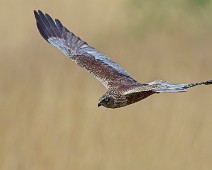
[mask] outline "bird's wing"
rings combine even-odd
[[[205,81],[203,82],[199,82],[187,84],[177,84],[168,82],[168,81],[159,80],[147,84],[135,85],[130,86],[124,91],[123,92],[124,95],[130,95],[132,94],[144,92],[151,91],[154,93],[171,92],[186,92],[188,88],[189,88],[201,85],[210,85],[212,84],[212,80]]]
[[[123,93],[124,95],[128,95],[138,93],[152,91],[154,90],[154,86],[147,84],[139,84],[135,85],[132,85],[127,88],[123,89]]]
[[[153,87],[152,89],[153,91],[158,93],[165,92],[186,92],[188,88],[189,88],[201,85],[210,85],[212,84],[212,80],[204,81],[205,82],[200,82],[185,84],[179,84],[171,83],[167,81],[158,80],[160,81],[156,81],[149,83],[149,86]]]
[[[170,83],[166,81],[158,80],[159,81],[150,82],[152,83],[138,85],[134,85],[124,91],[123,94],[127,95],[136,94],[136,93],[138,94],[143,92],[147,92],[150,91],[155,93],[168,92],[184,92],[188,91],[186,89],[190,87],[189,85],[194,85],[192,84],[176,84]]]
[[[39,31],[42,36],[46,41],[54,46],[64,53],[68,58],[76,62],[77,64],[85,69],[96,77],[107,89],[119,87],[120,85],[124,85],[135,84],[137,83],[123,68],[111,60],[110,58],[96,50],[83,41],[78,37],[71,32],[64,26],[62,24],[58,19],[53,20],[48,14],[43,14],[40,10],[34,12],[36,20],[37,27]]]

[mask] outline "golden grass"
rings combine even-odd
[[[133,105],[123,108],[114,110],[96,107],[98,99],[105,91],[104,87],[90,75],[63,56],[60,52],[53,48],[42,39],[36,28],[32,10],[38,8],[48,13],[54,18],[58,18],[70,29],[99,50],[108,55],[124,67],[135,78],[143,82],[148,82],[158,78],[178,83],[201,81],[212,79],[212,56],[212,35],[211,28],[212,24],[211,5],[207,0],[202,4],[198,1],[166,1],[159,3],[148,1],[141,4],[136,0],[130,1],[113,0],[106,1],[102,0],[80,1],[39,1],[34,2],[21,0],[16,2],[5,1],[4,6],[1,6],[1,18],[0,88],[0,169],[9,170],[45,170],[49,169],[98,170],[106,169],[111,170],[139,170],[143,169],[154,170],[201,170],[212,169],[212,137],[211,133],[212,125],[212,87],[204,86],[191,89],[188,93],[156,95]]]

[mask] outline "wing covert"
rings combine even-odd
[[[39,9],[38,12],[34,10],[34,14],[36,19],[37,28],[42,36],[46,41],[54,46],[64,53],[67,57],[74,61],[79,65],[95,76],[106,88],[116,88],[120,86],[126,86],[130,84],[137,84],[137,82],[120,66],[111,60],[110,58],[96,50],[71,32],[64,26],[62,24],[58,19],[53,20],[48,14],[43,14]]]

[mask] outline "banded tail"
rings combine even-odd
[[[153,86],[153,91],[160,93],[161,92],[186,92],[188,88],[189,88],[201,85],[210,85],[212,84],[212,80],[207,80],[209,81],[201,82],[186,84],[173,84],[166,81],[155,81],[151,83],[148,84],[151,85]]]

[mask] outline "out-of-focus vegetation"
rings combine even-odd
[[[175,94],[162,94],[153,96],[133,105],[123,108],[114,110],[97,107],[98,98],[106,91],[104,87],[90,75],[63,56],[59,51],[53,48],[42,39],[37,30],[33,14],[33,9],[39,9],[50,14],[54,18],[58,18],[72,31],[97,49],[106,54],[125,68],[135,79],[145,82],[160,79],[178,83],[201,81],[212,79],[212,5],[210,0],[193,0],[153,1],[123,0],[57,1],[9,1],[3,0],[0,12],[1,29],[0,72],[0,170],[49,170],[67,169],[82,170],[127,170],[131,169],[136,170],[146,169],[151,170],[207,170],[212,169],[212,87],[208,86],[196,87],[187,93]]]

